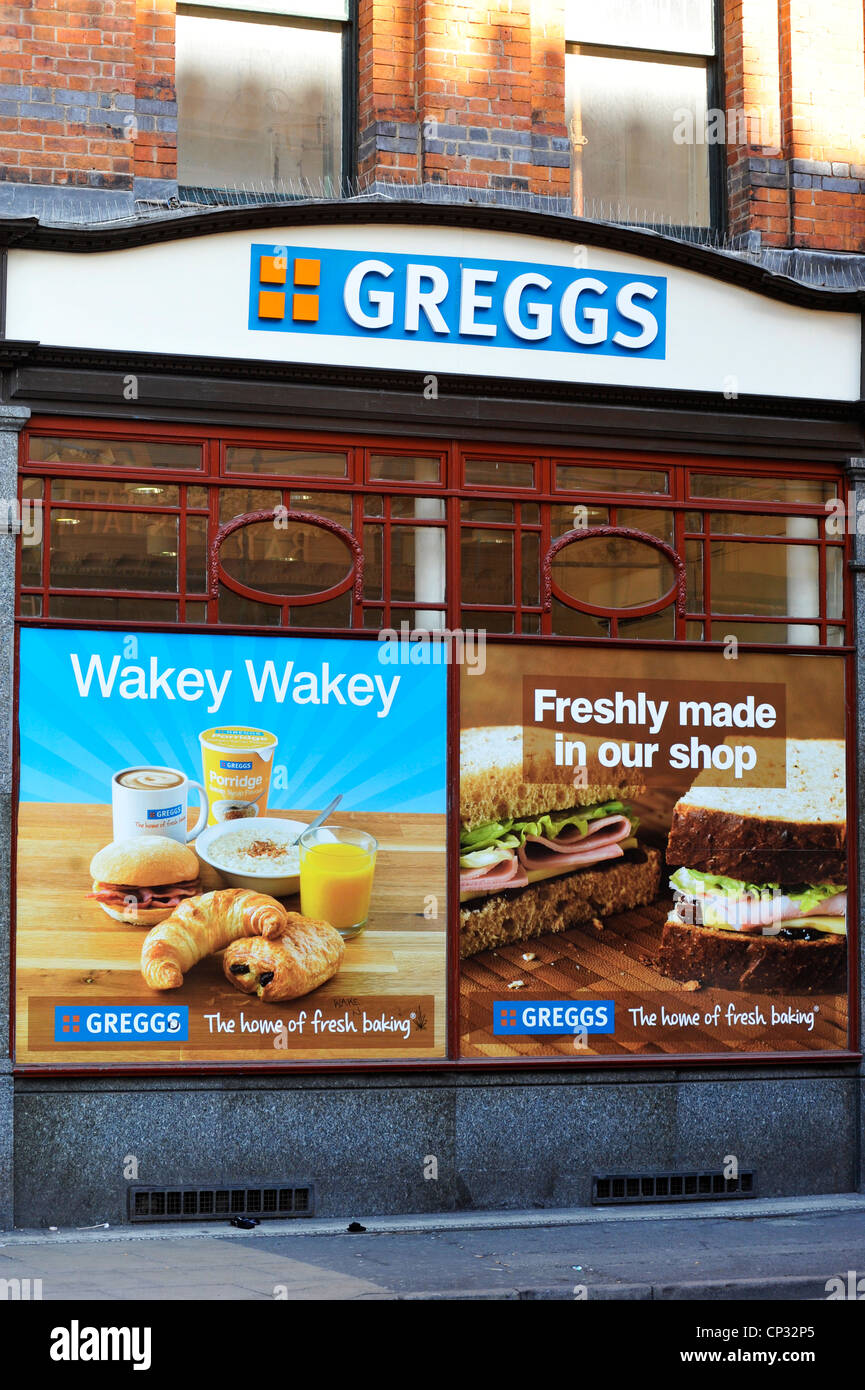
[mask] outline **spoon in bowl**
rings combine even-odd
[[[301,836],[309,830],[315,829],[322,825],[329,817],[333,812],[341,801],[343,794],[338,794],[325,809],[318,814],[309,824],[305,826],[295,840],[291,843],[291,847],[296,846],[299,842]]]

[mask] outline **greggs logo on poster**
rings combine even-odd
[[[667,278],[512,261],[293,247],[257,244],[251,247],[249,329],[345,337],[364,337],[602,355],[665,359]]]

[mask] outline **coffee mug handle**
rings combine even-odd
[[[199,818],[192,830],[187,833],[186,838],[187,843],[196,838],[204,828],[209,815],[209,800],[208,795],[204,787],[201,783],[193,781],[189,781],[189,787],[197,789],[200,793],[201,807]]]

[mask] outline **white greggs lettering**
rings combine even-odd
[[[92,693],[108,700],[115,692],[124,700],[180,700],[191,702],[209,698],[206,711],[213,714],[220,709],[233,676],[231,668],[218,675],[212,669],[160,667],[157,657],[151,657],[148,664],[127,663],[121,666],[122,657],[116,654],[106,666],[98,653],[91,655],[85,672],[78,654],[71,653],[70,658],[79,695],[85,699]],[[386,718],[392,707],[402,676],[396,675],[387,680],[379,674],[331,672],[329,662],[323,662],[318,672],[294,669],[294,661],[285,662],[280,676],[273,660],[266,660],[258,670],[251,660],[245,660],[246,675],[253,700],[261,704],[270,690],[276,703],[292,702],[296,704],[372,706],[377,718]]]
[[[609,309],[598,303],[598,297],[606,294],[610,286],[593,274],[571,280],[556,302],[548,296],[554,282],[539,270],[519,273],[506,283],[502,301],[503,322],[517,338],[527,342],[547,340],[554,334],[554,312],[567,339],[583,348],[606,343],[609,332]],[[393,288],[382,288],[379,281],[391,281],[395,267],[384,259],[370,258],[355,263],[344,280],[343,299],[345,310],[352,322],[362,329],[389,329],[394,323],[396,294]],[[422,315],[436,337],[446,338],[453,332],[440,308],[452,289],[449,273],[441,264],[408,262],[404,267],[404,307],[402,327],[406,333],[418,333]],[[498,268],[461,266],[459,273],[459,336],[495,340],[499,326],[495,317],[489,317],[494,302],[487,290],[500,283]],[[617,329],[609,339],[614,345],[629,351],[644,350],[656,340],[660,328],[656,315],[637,299],[650,303],[658,292],[656,287],[639,279],[621,285],[614,299],[620,317],[637,330],[633,333]]]

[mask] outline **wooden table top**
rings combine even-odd
[[[94,853],[113,838],[109,806],[21,803],[18,826],[16,949],[16,1060],[20,1063],[158,1063],[181,1061],[263,1061],[429,1058],[445,1055],[446,909],[445,816],[340,812],[339,823],[367,830],[379,843],[368,927],[348,943],[339,975],[303,999],[268,1005],[231,987],[223,974],[220,955],[208,957],[193,968],[178,991],[150,991],[140,974],[140,951],[146,930],[114,921],[86,896],[92,884],[88,865]],[[81,1004],[188,1004],[190,1028],[188,1043],[53,1043],[53,1006]],[[304,1009],[310,1017],[317,1008],[333,1025],[323,1033],[298,1035],[291,1023]],[[399,1017],[408,1033],[361,1031],[364,1012],[368,1019]],[[201,863],[203,891],[224,886],[215,871]],[[241,1015],[251,1027],[263,1020],[277,1034],[240,1033]],[[313,810],[268,813],[307,822],[313,819]],[[216,1012],[228,1028],[215,1032],[203,1017]],[[285,899],[286,907],[300,909],[297,897]]]
[[[484,952],[461,961],[461,1055],[465,1057],[632,1056],[846,1050],[847,1044],[847,995],[781,996],[703,987],[695,990],[660,974],[656,967],[660,937],[671,899],[665,896],[649,906],[607,918],[600,928],[590,924]],[[572,999],[615,999],[615,1035],[589,1035],[578,1052],[573,1036],[510,1038],[493,1034],[493,1002],[513,998],[518,1001]],[[813,1029],[795,1021],[772,1023],[773,1011],[813,1012]],[[522,981],[522,988],[508,990],[514,981]],[[630,1010],[644,1010],[635,1019]],[[644,1019],[655,1014],[654,1025]]]

